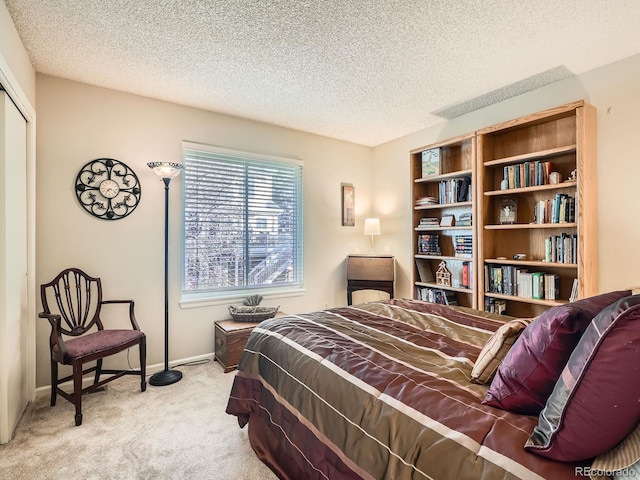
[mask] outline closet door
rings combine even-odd
[[[0,90],[0,443],[8,442],[28,402],[27,375],[27,323],[28,319],[27,288],[27,159],[27,126],[25,120],[5,92]]]

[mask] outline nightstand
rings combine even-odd
[[[226,373],[236,369],[247,341],[251,332],[260,322],[239,322],[231,319],[214,321],[215,347],[215,355],[214,359],[220,363]],[[282,312],[277,312],[276,317],[286,315]]]
[[[244,348],[251,332],[258,324],[253,322],[239,322],[232,320],[214,321],[215,335],[215,360],[219,361],[226,374],[237,367]]]
[[[349,255],[347,258],[347,295],[348,305],[352,305],[352,293],[357,290],[369,289],[387,292],[392,299],[394,295],[395,265],[395,258],[390,255],[382,255],[373,254],[369,255]]]

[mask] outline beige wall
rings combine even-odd
[[[290,314],[346,304],[344,260],[348,253],[368,251],[369,239],[362,234],[363,223],[371,208],[370,186],[372,177],[370,148],[256,122],[227,116],[39,74],[37,78],[38,115],[37,162],[37,284],[50,280],[64,267],[77,266],[103,279],[105,298],[133,298],[136,302],[136,316],[148,339],[148,364],[153,365],[163,362],[164,189],[162,183],[145,164],[150,161],[180,161],[182,140],[212,144],[240,150],[300,158],[304,163],[305,292],[303,296],[272,299],[269,303]],[[180,309],[181,211],[181,183],[179,178],[170,187],[170,359],[183,359],[213,352],[213,320],[228,318],[227,305]],[[86,162],[101,157],[115,158],[127,164],[139,176],[142,187],[141,203],[130,216],[115,222],[93,218],[79,206],[74,193],[74,181],[79,170]],[[352,182],[356,188],[356,227],[341,227],[340,182]],[[47,348],[48,324],[41,320],[37,330],[37,385],[49,384]]]
[[[275,155],[300,157],[305,163],[305,295],[272,300],[288,313],[301,312],[345,304],[344,261],[346,254],[368,252],[369,242],[362,234],[361,226],[365,217],[374,214],[381,216],[383,234],[376,238],[376,251],[394,254],[398,261],[397,296],[410,296],[410,196],[408,152],[414,148],[535,111],[584,98],[598,109],[598,148],[601,291],[640,284],[637,274],[640,258],[629,251],[640,238],[640,227],[634,217],[639,168],[634,141],[640,128],[640,94],[635,86],[640,82],[640,55],[477,111],[430,129],[423,130],[372,149],[322,137],[42,75],[37,76],[38,121],[37,284],[50,279],[60,269],[74,264],[104,278],[106,298],[135,298],[138,321],[149,336],[149,365],[162,363],[163,187],[146,165],[149,160],[180,160],[180,142],[186,140]],[[141,206],[128,218],[113,222],[94,219],[78,207],[72,187],[79,167],[97,157],[112,157],[127,163],[141,177],[143,192]],[[182,359],[208,354],[213,350],[213,321],[227,316],[226,305],[184,309],[178,306],[180,283],[180,220],[181,182],[171,185],[171,359]],[[340,226],[340,182],[352,182],[356,187],[357,226],[353,228]],[[47,326],[39,323],[37,334],[37,385],[48,385]]]
[[[637,217],[640,171],[640,163],[637,144],[640,133],[640,54],[633,57],[545,87],[452,120],[444,124],[429,128],[376,147],[373,164],[375,197],[374,210],[387,227],[387,235],[383,236],[386,249],[395,254],[398,262],[397,275],[397,296],[411,296],[410,274],[412,265],[410,228],[411,214],[409,155],[410,150],[503,121],[577,100],[584,99],[598,109],[598,198],[600,291],[604,291],[640,285],[640,256],[636,254],[635,247],[640,241],[640,224]]]

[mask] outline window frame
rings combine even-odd
[[[182,141],[182,157],[184,163],[187,150],[192,150],[256,161],[293,164],[301,167],[298,206],[299,218],[294,241],[297,245],[299,259],[297,263],[299,270],[298,282],[272,286],[265,284],[259,286],[192,292],[185,289],[186,250],[185,245],[185,232],[187,189],[182,188],[181,219],[181,294],[180,307],[185,308],[190,308],[202,306],[227,304],[231,301],[245,298],[249,295],[260,294],[267,300],[301,295],[305,292],[304,283],[304,162],[298,158],[278,156],[237,150],[208,144]]]

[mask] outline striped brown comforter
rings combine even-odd
[[[480,404],[488,387],[469,382],[473,364],[485,342],[504,318],[470,309],[442,306],[407,300],[392,300],[266,320],[253,331],[245,348],[229,399],[227,412],[237,416],[241,427],[249,422],[249,435],[255,452],[279,477],[292,480],[311,479],[506,479],[521,478],[576,479],[574,464],[561,464],[524,451],[523,446],[537,421],[537,417],[517,415]]]

